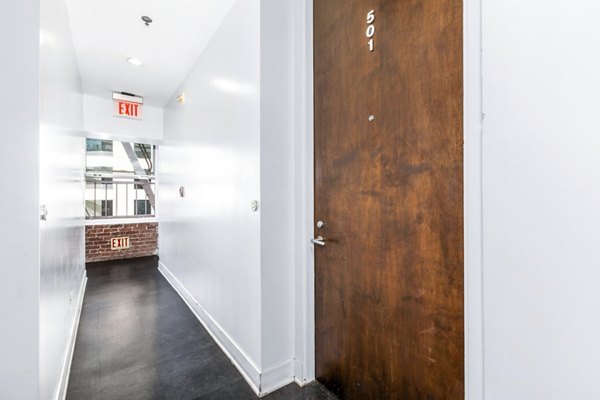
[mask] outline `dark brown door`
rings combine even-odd
[[[463,131],[462,2],[455,0],[314,0],[315,110],[315,222],[324,221],[324,227],[315,229],[315,236],[324,236],[326,246],[316,246],[316,377],[344,399],[464,400],[463,211]]]

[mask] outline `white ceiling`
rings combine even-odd
[[[162,107],[167,103],[194,64],[236,0],[67,0],[76,52],[83,85],[83,93],[110,98],[112,91],[122,91],[144,96],[146,104]],[[126,61],[131,57],[138,58],[145,64],[137,68]],[[154,20],[150,27],[145,26],[141,19],[145,14]]]

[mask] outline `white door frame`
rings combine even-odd
[[[297,0],[295,4],[295,84],[295,172],[296,209],[295,256],[296,272],[295,277],[296,299],[295,379],[298,384],[303,385],[313,381],[315,377],[315,316],[314,312],[315,302],[314,279],[314,249],[308,240],[314,234],[314,153],[313,79],[313,0]]]
[[[465,399],[470,400],[483,400],[485,395],[484,388],[484,341],[483,320],[484,316],[483,293],[483,236],[482,193],[482,135],[483,131],[482,92],[482,0],[463,0],[464,95],[464,236],[465,344]]]
[[[463,0],[464,8],[464,203],[464,220],[465,351],[465,400],[484,400],[483,308],[482,187],[482,46],[481,15],[482,0]],[[313,72],[313,0],[300,0],[296,6],[296,69],[295,73],[296,105],[296,184],[297,199],[301,199],[296,206],[297,215],[296,244],[296,313],[297,328],[296,347],[296,382],[302,385],[315,380],[315,325],[314,250],[308,240],[314,233],[314,209]]]

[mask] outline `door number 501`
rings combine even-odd
[[[370,10],[372,11],[368,12],[366,21],[368,25],[366,31],[366,36],[368,40],[369,51],[373,52],[375,48],[374,38],[375,34],[375,30],[376,30],[374,22],[375,22],[375,10]]]

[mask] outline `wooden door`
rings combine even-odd
[[[315,222],[324,221],[324,227],[315,229],[315,236],[324,236],[325,247],[316,245],[316,369],[318,379],[344,399],[464,400],[463,211],[463,131],[462,2],[455,0],[314,0],[315,109]]]

